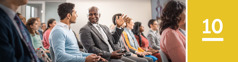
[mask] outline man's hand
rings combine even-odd
[[[153,53],[149,52],[143,52],[144,55],[151,55]]]
[[[147,52],[151,52],[152,54],[157,53],[160,51],[158,50],[154,50],[156,49],[149,48]]]
[[[122,57],[123,53],[117,53],[121,50],[115,50],[117,51],[113,51],[111,54],[111,58],[114,59],[120,59]]]
[[[116,17],[116,23],[118,28],[122,26],[124,24],[126,17],[127,19],[127,15],[125,16],[124,17],[124,13],[122,16]]]
[[[100,59],[99,60],[100,56],[95,55],[97,54],[92,54],[88,56],[87,55],[85,62],[98,62]]]
[[[135,57],[139,57],[135,54],[131,54],[131,56]]]
[[[99,60],[103,62],[109,62],[107,60],[101,57]]]

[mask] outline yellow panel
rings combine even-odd
[[[238,0],[187,0],[188,4],[188,29],[188,62],[238,62],[238,16]],[[220,34],[215,34],[212,29],[212,23],[215,19],[219,19],[222,21],[223,25],[223,29]],[[209,20],[208,24],[209,28],[210,34],[204,34],[203,31],[205,31],[205,23],[202,22],[205,20],[207,19]],[[202,38],[223,38],[224,41],[202,41]],[[216,22],[215,25],[215,29],[218,30],[219,30],[219,26],[220,27],[218,22]]]

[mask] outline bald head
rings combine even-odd
[[[99,19],[100,15],[98,11],[99,9],[97,7],[93,6],[89,9],[89,16],[88,14],[89,18],[88,18],[91,23],[97,23]]]
[[[89,7],[89,12],[95,11],[93,12],[98,12],[99,9],[97,7],[93,6],[90,8]]]

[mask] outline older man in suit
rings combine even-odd
[[[33,49],[29,33],[26,28],[25,26],[20,19],[16,14],[16,11],[18,7],[27,3],[27,0],[0,0],[0,34],[0,62],[39,62],[39,60],[35,53],[34,49]]]
[[[104,25],[98,24],[98,22],[100,15],[98,11],[98,8],[93,6],[89,10],[89,15],[88,17],[89,21],[84,27],[80,29],[80,36],[81,40],[85,47],[88,51],[90,53],[101,54],[102,57],[109,60],[111,62],[121,62],[126,61],[126,62],[130,61],[134,61],[130,59],[125,57],[122,57],[123,53],[121,53],[119,47],[115,46],[114,45],[113,43],[118,41],[123,30],[121,27],[123,25],[124,21],[123,17],[121,15],[120,19],[121,20],[117,22],[117,25],[116,32],[112,34],[110,33],[109,28]]]

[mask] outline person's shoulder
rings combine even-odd
[[[0,28],[1,30],[10,29],[15,27],[12,22],[10,18],[6,15],[4,15],[0,14]]]
[[[89,25],[87,24],[82,27],[83,28],[89,28]]]
[[[43,35],[50,34],[50,32],[53,30],[47,29],[44,33]]]
[[[176,30],[170,28],[166,28],[162,33],[162,36],[174,34],[176,34]]]
[[[64,32],[64,31],[63,27],[61,27],[57,25],[51,30],[51,33],[55,33]]]
[[[148,35],[152,36],[153,32],[149,31],[148,32],[147,36],[150,36]]]
[[[0,24],[5,24],[12,21],[11,20],[5,13],[4,13],[0,12]]]
[[[176,32],[176,30],[169,28],[167,28],[162,32],[167,33],[172,33]]]
[[[88,24],[84,25],[80,30],[80,31],[83,30],[90,30],[90,28]]]
[[[152,33],[148,33],[147,35],[147,39],[148,38],[154,37]]]
[[[8,14],[4,13],[6,12],[1,9],[3,8],[0,8],[0,16],[3,17],[1,16],[6,16]]]

